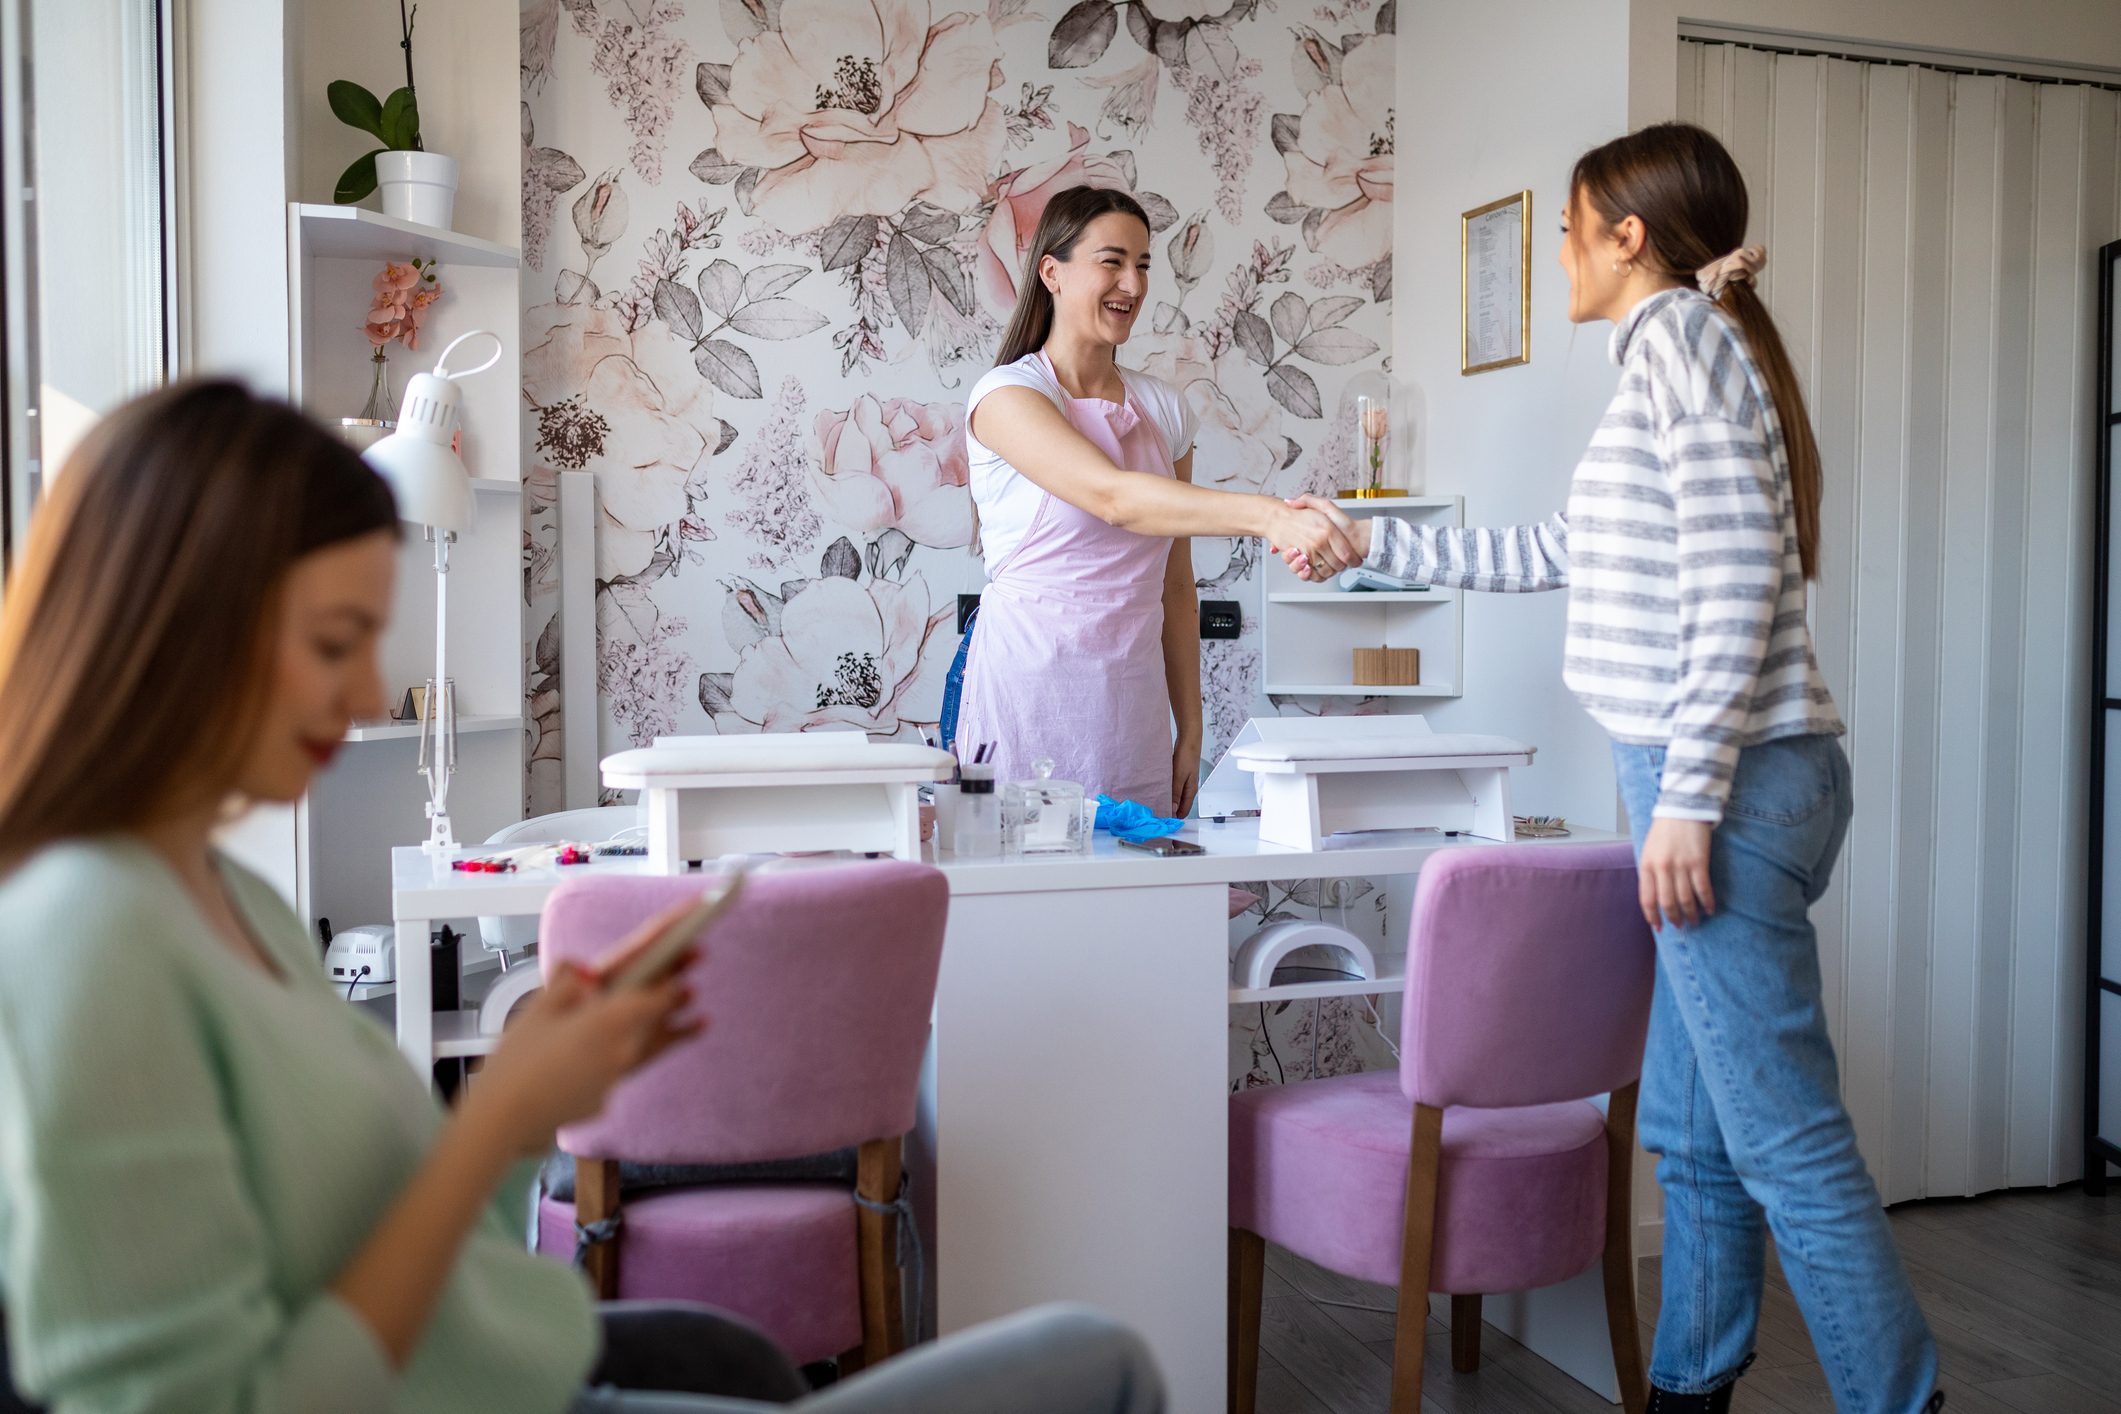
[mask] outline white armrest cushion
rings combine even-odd
[[[826,747],[807,742],[799,746],[772,735],[724,738],[721,744],[637,748],[607,757],[600,763],[603,773],[632,777],[755,774],[767,772],[827,773],[839,770],[926,769],[933,778],[947,778],[953,762],[949,753],[922,745],[870,743],[864,736],[850,733],[851,743]]]
[[[1430,758],[1522,755],[1528,763],[1537,748],[1509,737],[1481,734],[1408,733],[1401,735],[1370,734],[1349,738],[1278,740],[1247,743],[1232,749],[1230,755],[1238,760],[1275,763],[1408,758]]]

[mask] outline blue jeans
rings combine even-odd
[[[1807,910],[1824,892],[1853,810],[1849,766],[1836,738],[1811,735],[1766,742],[1741,752],[1725,817],[1711,835],[1710,876],[1717,911],[1694,928],[1668,924],[1657,936],[1658,965],[1639,1104],[1641,1142],[1654,1155],[1665,1201],[1661,1308],[1650,1372],[1652,1383],[1676,1393],[1708,1392],[1730,1381],[1752,1352],[1764,1278],[1764,1229],[1772,1230],[1780,1259],[1840,1410],[1863,1414],[1917,1414],[1937,1384],[1936,1348],[1894,1247],[1878,1192],[1858,1151],[1827,1029],[1816,941]],[[1665,766],[1663,748],[1614,744],[1619,786],[1640,855]]]

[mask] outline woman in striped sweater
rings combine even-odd
[[[1564,681],[1613,739],[1617,775],[1637,844],[1643,912],[1658,935],[1659,965],[1641,1095],[1641,1133],[1666,1195],[1663,1300],[1651,1370],[1651,1411],[1727,1411],[1736,1377],[1751,1360],[1763,1279],[1765,1229],[1770,1231],[1841,1410],[1907,1414],[1941,1408],[1935,1347],[1902,1268],[1839,1092],[1808,908],[1824,891],[1853,807],[1841,720],[1815,663],[1806,623],[1807,582],[1816,572],[1821,467],[1801,393],[1772,320],[1751,284],[1766,254],[1741,246],[1749,205],[1741,175],[1717,139],[1692,125],[1658,124],[1585,153],[1573,171],[1560,260],[1570,278],[1572,321],[1610,320],[1620,386],[1575,474],[1567,511],[1538,526],[1456,530],[1382,517],[1349,526],[1368,565],[1408,580],[1497,592],[1570,590]],[[1300,552],[1287,551],[1293,569],[1322,577]]]

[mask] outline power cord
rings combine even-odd
[[[364,963],[355,974],[348,981],[346,999],[350,1003],[353,999],[353,993],[360,980],[370,974],[372,968]]]
[[[1261,1036],[1266,1042],[1277,1069],[1277,1083],[1286,1084],[1286,1077],[1268,1027],[1266,1011],[1266,1004],[1263,1000],[1259,1004],[1260,1026]]]

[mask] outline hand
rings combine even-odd
[[[1177,818],[1186,818],[1198,793],[1201,742],[1196,738],[1191,741],[1181,738],[1175,745],[1173,755],[1173,791],[1174,813]]]
[[[1663,923],[1693,927],[1716,910],[1710,880],[1709,861],[1713,825],[1705,821],[1661,817],[1652,820],[1638,864],[1639,903],[1652,931],[1660,930]]]
[[[675,1043],[699,1033],[705,1021],[678,1017],[692,997],[682,967],[663,982],[631,991],[605,992],[593,977],[571,965],[563,965],[517,1013],[466,1095],[464,1110],[482,1117],[516,1152],[535,1153],[549,1148],[556,1127],[597,1115],[616,1082]]]
[[[1330,520],[1346,540],[1353,554],[1338,563],[1316,563],[1302,546],[1292,545],[1279,551],[1292,571],[1307,581],[1321,582],[1338,573],[1339,569],[1362,563],[1367,558],[1371,544],[1371,521],[1367,518],[1358,522],[1329,500],[1312,494],[1291,499],[1286,503],[1294,508],[1316,512]]]
[[[1361,555],[1347,529],[1351,523],[1342,515],[1338,521],[1313,505],[1286,503],[1276,508],[1269,549],[1284,556],[1295,569],[1298,563],[1291,554],[1300,554],[1307,568],[1297,570],[1307,578],[1323,579],[1360,560]]]

